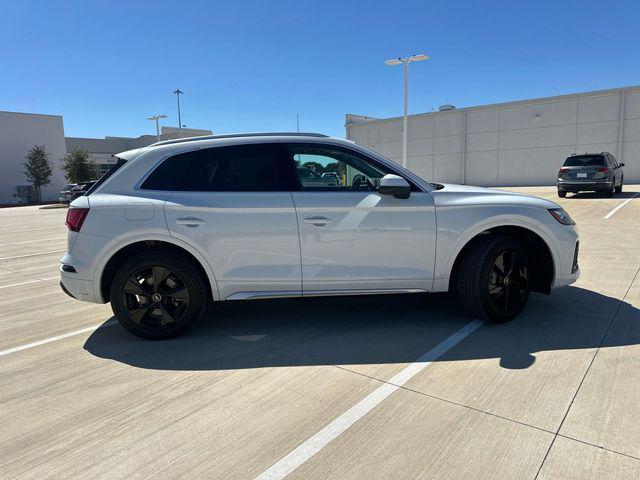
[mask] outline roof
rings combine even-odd
[[[255,133],[242,133],[234,134],[212,135],[207,135],[162,141],[150,145],[150,147],[177,144],[197,141],[235,138],[258,137],[302,137],[325,138],[329,138],[327,135],[316,133],[286,132],[259,132]]]

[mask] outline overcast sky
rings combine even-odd
[[[596,1],[413,1],[232,1],[174,2],[96,1],[0,1],[0,110],[64,115],[65,135],[101,137],[108,135],[134,136],[154,132],[154,125],[144,117],[158,113],[169,115],[166,125],[178,125],[173,89],[182,88],[183,123],[190,127],[211,129],[218,133],[246,131],[296,130],[296,112],[301,115],[301,129],[344,137],[344,113],[354,113],[385,117],[402,115],[402,68],[385,66],[385,59],[415,53],[428,53],[432,60],[411,65],[410,113],[427,112],[447,102],[460,107],[640,84],[640,1]]]

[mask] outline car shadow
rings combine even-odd
[[[207,311],[206,317],[181,338],[158,342],[141,340],[131,335],[117,325],[112,328],[98,328],[87,340],[83,348],[93,355],[141,368],[163,370],[223,370],[291,366],[389,364],[412,362],[470,321],[447,295],[415,295],[402,295],[226,302]],[[616,321],[640,322],[640,311],[627,303],[586,289],[566,286],[549,296],[534,294],[524,312],[515,321],[500,325],[484,325],[438,360],[450,361],[497,358],[503,368],[524,369],[535,363],[535,352],[569,349],[589,349],[598,347],[616,314]],[[624,335],[608,335],[603,346],[640,344],[640,328],[630,327]]]
[[[618,199],[623,199],[632,198],[636,196],[640,192],[630,191],[624,191],[620,193],[615,193],[612,197],[608,197],[606,194],[598,192],[580,192],[576,194],[569,194],[566,198],[572,199],[591,198]]]

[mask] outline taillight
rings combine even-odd
[[[66,224],[70,231],[79,232],[87,215],[89,211],[89,208],[69,208],[67,212],[66,219]]]
[[[597,172],[601,172],[605,173],[609,172],[609,171],[608,167],[599,167],[598,169],[597,167]]]
[[[566,173],[570,170],[567,168],[560,168],[559,173],[559,174]]]

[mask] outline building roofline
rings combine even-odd
[[[57,114],[49,114],[35,113],[25,112],[5,111],[0,111],[0,113],[16,114],[21,115],[40,116],[53,117],[57,117],[61,118],[64,116]]]
[[[568,100],[575,98],[593,97],[616,93],[640,92],[640,85],[601,90],[580,92],[547,97],[540,97],[531,99],[519,100],[497,103],[457,108],[452,110],[438,111],[410,114],[409,117],[420,117],[451,114],[460,111],[467,111],[493,109],[507,107],[528,105],[544,103],[553,103]],[[346,126],[359,125],[371,122],[378,122],[395,121],[403,118],[402,116],[398,116],[383,118],[376,118],[369,115],[346,113],[347,116],[352,115],[360,117],[368,117],[372,120],[365,120],[361,122],[346,123]]]

